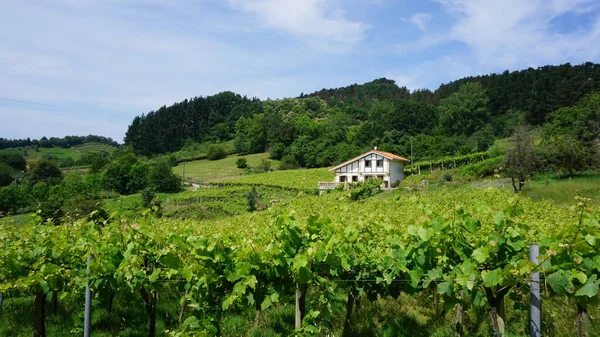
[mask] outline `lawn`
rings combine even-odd
[[[209,160],[200,160],[182,163],[175,167],[174,167],[173,171],[180,176],[183,175],[184,169],[185,166],[185,179],[194,182],[216,181],[233,178],[244,174],[246,170],[237,168],[236,161],[240,158],[246,158],[248,166],[258,166],[263,159],[270,160],[273,168],[277,167],[279,163],[278,161],[269,159],[269,153],[260,153],[241,156],[236,155],[232,155],[222,159],[213,161]]]

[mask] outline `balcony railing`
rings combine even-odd
[[[318,182],[318,189],[333,189],[340,185],[344,185],[346,183],[342,182]]]

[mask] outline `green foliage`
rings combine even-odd
[[[173,172],[171,163],[168,159],[163,159],[157,161],[151,165],[149,169],[148,176],[149,186],[155,190],[159,192],[175,192],[181,190],[181,178]]]
[[[453,179],[451,174],[447,172],[446,172],[444,173],[443,173],[441,178],[443,182],[451,182],[452,180]]]
[[[207,156],[209,160],[216,160],[224,158],[227,156],[225,149],[221,146],[217,144],[214,144],[209,146],[207,152]]]
[[[236,160],[236,167],[242,169],[247,168],[248,164],[247,163],[247,159],[243,157]]]
[[[291,155],[285,155],[281,160],[279,167],[279,170],[289,170],[298,169],[299,165],[295,158]]]
[[[0,162],[0,187],[9,185],[13,180],[14,182],[15,169],[10,166],[2,162]]]
[[[459,171],[461,175],[467,177],[480,178],[494,176],[495,174],[499,174],[503,161],[503,157],[495,157],[493,158],[489,158],[485,160],[461,167]]]
[[[148,185],[148,174],[149,168],[147,164],[140,162],[136,156],[132,153],[125,152],[117,157],[108,167],[103,174],[106,187],[125,195],[135,193],[140,191]]]
[[[260,164],[255,168],[260,171],[267,172],[271,170],[271,161],[270,161],[266,159],[262,159]]]
[[[8,166],[12,167],[15,170],[24,171],[26,168],[26,162],[24,157],[20,153],[12,151],[0,151],[0,164],[4,163]]]
[[[471,82],[463,85],[455,92],[448,97],[441,100],[439,108],[440,114],[440,126],[447,135],[463,135],[470,136],[477,130],[487,123],[490,114],[488,108],[488,98],[485,89],[478,83]]]
[[[256,190],[257,189],[253,186],[251,190],[246,194],[247,204],[247,208],[248,212],[252,212],[257,211],[260,205],[260,196]]]
[[[148,188],[143,189],[141,193],[142,204],[144,208],[150,208],[151,203],[152,201],[155,197],[156,196],[153,190],[152,189],[147,187]]]
[[[534,141],[535,137],[533,132],[522,127],[517,129],[511,140],[511,147],[507,150],[503,165],[506,175],[512,178],[514,192],[517,193],[521,190],[528,176],[534,172],[539,162],[538,156],[534,148]]]
[[[32,163],[30,168],[26,174],[26,178],[31,184],[35,184],[39,182],[46,182],[51,185],[59,184],[63,177],[63,173],[56,164],[55,162],[45,159],[41,159],[36,162]]]

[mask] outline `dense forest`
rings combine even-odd
[[[237,153],[252,153],[269,151],[274,159],[281,159],[289,167],[314,167],[327,166],[357,154],[373,146],[406,155],[412,143],[415,161],[449,155],[467,154],[488,149],[495,139],[509,137],[519,125],[541,126],[555,110],[575,105],[583,98],[600,89],[600,64],[586,63],[581,65],[546,66],[518,71],[464,78],[442,85],[435,92],[426,89],[411,91],[397,85],[393,80],[382,78],[360,85],[356,84],[336,89],[325,89],[295,98],[261,101],[256,98],[251,99],[226,91],[213,96],[198,97],[168,106],[135,118],[127,131],[125,143],[131,146],[137,154],[152,155],[177,151],[190,142],[221,142],[233,139]]]
[[[32,146],[36,146],[44,148],[50,148],[54,147],[67,148],[77,145],[91,142],[95,142],[117,147],[120,145],[110,137],[94,135],[88,135],[86,136],[66,136],[62,138],[55,137],[36,139],[31,140],[30,138],[24,139],[10,139],[0,138],[0,149]]]

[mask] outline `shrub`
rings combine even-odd
[[[151,203],[154,198],[155,198],[155,194],[153,190],[152,189],[147,187],[148,188],[143,189],[141,193],[142,203],[143,207],[146,208],[150,208]]]
[[[253,212],[257,210],[259,206],[260,200],[260,196],[256,190],[254,186],[253,186],[251,190],[246,194],[247,204],[247,208],[248,212]]]
[[[279,167],[279,170],[286,170],[295,169],[299,168],[299,165],[296,159],[291,155],[285,155],[281,160]]]
[[[157,191],[162,192],[175,192],[181,190],[181,178],[173,173],[171,163],[168,159],[160,160],[150,167],[148,175],[149,185]]]
[[[2,151],[4,152],[0,152],[0,163],[4,163],[9,166],[16,170],[20,170],[21,171],[25,170],[26,166],[26,162],[25,159],[22,154],[17,152],[11,151]]]
[[[225,150],[221,145],[213,144],[208,147],[207,152],[207,156],[209,160],[216,160],[224,158],[227,156],[227,152]]]
[[[271,161],[267,160],[263,158],[261,161],[261,163],[257,166],[257,170],[267,172],[271,170]]]
[[[13,180],[14,169],[10,166],[2,162],[0,162],[0,186],[6,186],[10,184]]]
[[[441,176],[442,181],[449,182],[453,181],[452,180],[452,176],[451,174],[446,172],[447,173],[443,173],[442,178]]]
[[[470,165],[464,166],[460,168],[460,175],[465,176],[479,178],[483,177],[492,176],[499,170],[502,163],[503,157],[496,157],[494,158],[490,158],[483,161],[474,163]]]
[[[241,157],[243,158],[238,158],[236,161],[236,167],[242,169],[247,168],[247,162],[246,158]]]
[[[27,179],[33,184],[42,181],[46,182],[51,185],[57,184],[63,179],[63,174],[55,162],[45,159],[41,159],[36,162],[32,164],[26,175]]]

